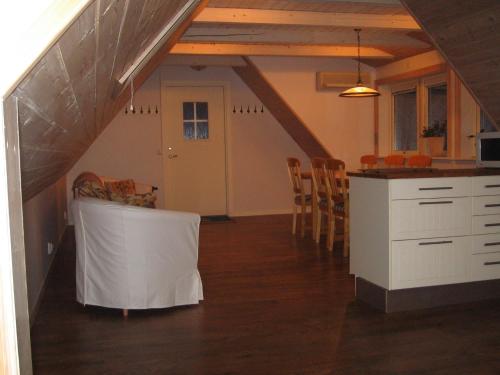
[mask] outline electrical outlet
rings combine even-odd
[[[54,249],[54,246],[52,242],[48,242],[47,248],[48,254],[49,255],[51,255]]]

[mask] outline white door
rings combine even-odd
[[[223,87],[179,87],[169,86],[163,81],[162,95],[163,154],[165,182],[165,205],[167,209],[194,212],[204,215],[223,215],[227,213],[226,200],[226,178],[224,92]]]

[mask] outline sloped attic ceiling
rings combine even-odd
[[[435,0],[431,1],[411,0],[400,0],[431,38],[435,45],[461,78],[463,82],[469,89],[483,109],[496,124],[498,129],[500,124],[500,106],[498,102],[500,94],[500,1],[496,0]]]
[[[121,86],[118,81],[143,55],[158,36],[170,26],[180,13],[184,14],[174,26],[178,28],[144,68],[147,72],[134,74],[136,88],[143,82],[165,54],[189,25],[192,19],[207,3],[202,0],[94,0],[39,61],[11,95],[17,103],[21,150],[21,164],[23,199],[27,200],[62,177],[74,164],[102,131],[127,99],[129,92],[125,84]]]

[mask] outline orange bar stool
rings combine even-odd
[[[374,155],[368,154],[370,155],[365,155],[361,156],[360,161],[362,170],[363,169],[371,169],[376,167],[378,162],[377,159],[376,155]]]
[[[384,158],[384,164],[388,167],[390,168],[395,167],[403,167],[405,163],[405,157],[402,155],[396,154],[392,154],[394,155],[389,155]]]
[[[410,167],[427,168],[432,166],[432,158],[426,155],[412,155],[408,160],[408,166]]]

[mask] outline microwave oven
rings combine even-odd
[[[493,168],[500,168],[500,131],[498,132],[489,132],[481,133],[477,134],[476,139],[476,164],[478,167]]]

